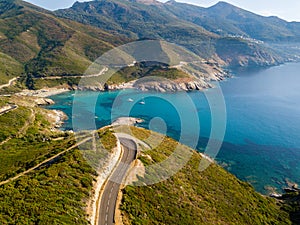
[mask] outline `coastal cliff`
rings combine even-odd
[[[146,80],[140,81],[136,81],[125,83],[124,83],[117,85],[110,85],[104,86],[100,84],[91,86],[83,86],[75,87],[76,90],[87,91],[87,90],[92,91],[107,91],[127,89],[137,89],[143,91],[169,92],[188,91],[199,90],[203,90],[208,88],[212,88],[213,86],[212,84],[203,80],[191,80],[191,79],[184,82],[182,81],[160,80],[152,80],[144,81]]]

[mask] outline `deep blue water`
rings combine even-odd
[[[300,74],[300,64],[287,64],[267,69],[244,72],[237,72],[235,77],[220,84],[225,98],[227,117],[226,133],[222,147],[217,156],[217,161],[229,171],[241,179],[249,182],[260,192],[267,193],[266,186],[276,187],[279,191],[286,186],[286,179],[300,184]],[[177,93],[173,94],[141,93],[131,90],[101,93],[91,92],[72,92],[57,95],[52,97],[56,104],[48,108],[63,110],[70,118],[64,125],[64,129],[86,129],[93,128],[94,122],[98,128],[109,124],[116,118],[122,116],[142,117],[145,121],[141,126],[165,133],[182,142],[203,151],[206,146],[211,130],[211,107],[219,108],[213,102],[209,105],[205,94],[214,94],[215,89],[211,89],[204,92]],[[72,106],[76,107],[73,116],[76,124],[72,124]],[[129,97],[135,102],[128,102]],[[144,100],[144,105],[138,103]]]

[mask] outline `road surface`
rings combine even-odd
[[[112,175],[106,184],[101,197],[99,209],[98,225],[111,225],[115,224],[114,222],[114,218],[118,194],[122,181],[126,174],[126,173],[136,156],[137,151],[137,147],[134,141],[127,139],[122,138],[120,141],[122,145],[124,150],[123,155],[120,162],[117,166]]]
[[[14,81],[15,81],[20,77],[16,77],[11,79],[10,79],[8,83],[3,85],[0,85],[0,89],[2,89],[6,87],[8,87],[12,85]]]
[[[19,107],[16,105],[9,105],[11,106],[7,106],[4,110],[2,109],[0,109],[0,115],[6,114],[7,113]]]
[[[85,75],[65,76],[54,76],[44,77],[40,79],[47,80],[59,79],[68,78],[86,78],[97,77],[102,75],[108,71],[108,69],[109,68],[105,67],[97,74]]]

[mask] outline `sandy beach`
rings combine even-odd
[[[48,97],[50,96],[59,94],[70,91],[69,89],[65,88],[44,88],[46,89],[34,90],[30,90],[26,89],[21,92],[20,92],[15,95],[20,96],[25,96],[38,97],[43,98]]]

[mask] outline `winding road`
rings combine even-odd
[[[8,108],[2,109],[4,108],[0,109],[0,116],[9,112],[13,110],[18,108],[18,106],[16,105],[11,105],[7,107]]]
[[[133,140],[122,138],[119,139],[123,147],[123,154],[119,164],[118,164],[116,168],[107,182],[105,186],[101,196],[99,210],[98,225],[111,225],[115,224],[114,218],[116,206],[119,190],[126,173],[130,167],[131,163],[133,162],[136,157],[137,152],[137,148],[136,144]]]
[[[11,79],[10,79],[8,83],[6,84],[0,85],[0,89],[2,89],[6,87],[8,87],[12,85],[14,81],[15,81],[20,77],[16,77]]]
[[[83,75],[67,76],[52,76],[40,78],[40,79],[47,80],[59,79],[68,78],[86,78],[97,77],[102,75],[108,71],[108,69],[109,68],[105,67],[97,74]]]

